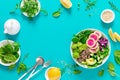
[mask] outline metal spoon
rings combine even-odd
[[[38,73],[43,69],[48,67],[51,63],[51,61],[46,61],[48,62],[45,62],[41,68],[29,76],[26,80],[30,80],[30,78],[31,78]]]
[[[18,80],[22,80],[30,71],[32,71],[30,75],[33,73],[34,73],[35,70],[35,71],[38,65],[43,65],[44,62],[44,59],[41,57],[36,58],[36,64],[19,78]],[[33,71],[32,71],[33,70]]]

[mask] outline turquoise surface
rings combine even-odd
[[[97,0],[97,3],[95,7],[88,11],[85,11],[85,8],[86,4],[82,1],[84,0],[71,0],[73,4],[72,8],[69,10],[66,9],[61,6],[59,0],[40,0],[42,8],[46,9],[48,12],[48,16],[44,16],[44,15],[45,14],[41,13],[35,18],[31,21],[27,18],[21,14],[19,10],[14,14],[9,14],[10,11],[15,7],[16,3],[18,3],[21,1],[17,0],[0,0],[0,9],[1,7],[0,16],[0,41],[1,41],[8,38],[12,40],[14,40],[20,43],[21,47],[21,60],[27,52],[31,55],[23,62],[29,67],[31,67],[34,63],[35,65],[35,59],[36,57],[41,56],[47,61],[47,60],[51,60],[52,62],[51,66],[54,66],[62,68],[62,65],[57,62],[64,61],[69,64],[74,64],[74,62],[71,57],[70,52],[70,45],[73,34],[75,34],[80,31],[87,28],[94,28],[100,30],[105,33],[108,37],[110,39],[108,34],[108,30],[110,26],[112,29],[120,34],[120,13],[113,10],[115,13],[115,17],[116,15],[114,22],[111,24],[103,24],[101,21],[100,17],[101,11],[108,8],[111,9],[111,8],[108,3],[108,0],[102,0]],[[72,74],[68,74],[67,71],[62,75],[61,80],[120,80],[120,77],[112,77],[108,74],[107,69],[107,64],[112,61],[115,65],[116,71],[119,75],[120,73],[120,65],[119,65],[115,63],[113,53],[114,55],[114,50],[120,49],[120,43],[118,42],[114,43],[111,39],[110,41],[111,45],[111,53],[109,58],[107,62],[102,66],[96,69],[85,69],[81,67],[79,68],[82,70],[82,74],[76,75]],[[3,33],[4,29],[4,24],[6,20],[11,18],[15,18],[20,22],[21,26],[21,30],[19,34],[15,36],[10,36],[6,35]],[[0,80],[16,80],[24,73],[18,74],[17,75],[16,68],[10,71],[9,71],[7,67],[3,67],[1,64],[0,69]],[[44,73],[45,73],[45,69],[38,74],[30,80],[45,80]],[[58,18],[54,18],[52,17],[52,13],[62,7],[64,9],[63,10],[60,17]],[[105,73],[102,77],[98,77],[98,71],[102,69],[100,68],[105,68]],[[114,4],[120,8],[119,3],[120,5],[120,0],[109,0],[113,2]],[[80,2],[81,6],[80,5],[80,10],[77,9],[77,3]],[[88,15],[91,14],[91,16]]]

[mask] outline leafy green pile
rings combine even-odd
[[[81,43],[85,44],[87,39],[88,39],[89,35],[95,31],[89,30],[85,30],[81,32],[76,35],[75,34],[72,40],[73,43],[81,42]]]
[[[9,40],[7,44],[2,46],[1,48],[0,46],[0,58],[3,63],[10,63],[14,62],[18,59],[19,55],[18,53],[19,49],[19,47],[20,47],[18,43],[14,42],[13,43],[9,43]]]
[[[39,11],[40,7],[39,9],[39,5],[37,1],[38,0],[24,0],[23,6],[20,8],[22,12],[26,13],[28,17],[32,17],[36,15],[36,13]]]

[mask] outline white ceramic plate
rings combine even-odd
[[[3,63],[1,60],[0,58],[0,64],[4,66],[9,66],[14,64],[18,62],[20,58],[20,50],[19,48],[18,55],[19,53],[19,57],[15,62],[9,63]],[[9,40],[4,40],[0,42],[0,47],[2,47],[2,46],[7,44],[7,41],[9,41],[11,43],[15,42],[11,40]]]
[[[33,16],[31,17],[33,17],[37,16],[40,12],[41,5],[39,0],[37,0],[39,9],[37,13]],[[20,6],[21,8],[24,4],[24,0],[22,0]],[[27,13],[23,12],[23,16],[24,14],[27,18],[28,17]]]
[[[70,51],[72,58],[74,61],[76,63],[80,66],[84,68],[91,69],[97,68],[103,65],[108,59],[110,55],[111,50],[111,46],[109,40],[106,35],[102,32],[96,29],[84,29],[87,30],[92,30],[101,32],[103,36],[107,39],[108,39],[109,52],[105,59],[101,62],[103,63],[95,67],[90,68],[86,65],[83,65],[78,62],[74,57],[73,59],[73,52],[71,48],[71,47],[73,43],[74,42],[71,42],[70,47]],[[83,30],[77,33],[77,34],[83,31],[85,30]]]

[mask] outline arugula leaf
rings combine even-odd
[[[114,58],[117,64],[120,64],[120,50],[115,50],[114,54]]]
[[[103,76],[104,72],[104,69],[102,69],[98,72],[98,76]]]
[[[82,73],[82,71],[77,69],[75,69],[74,71],[73,69],[73,74],[78,74]]]

